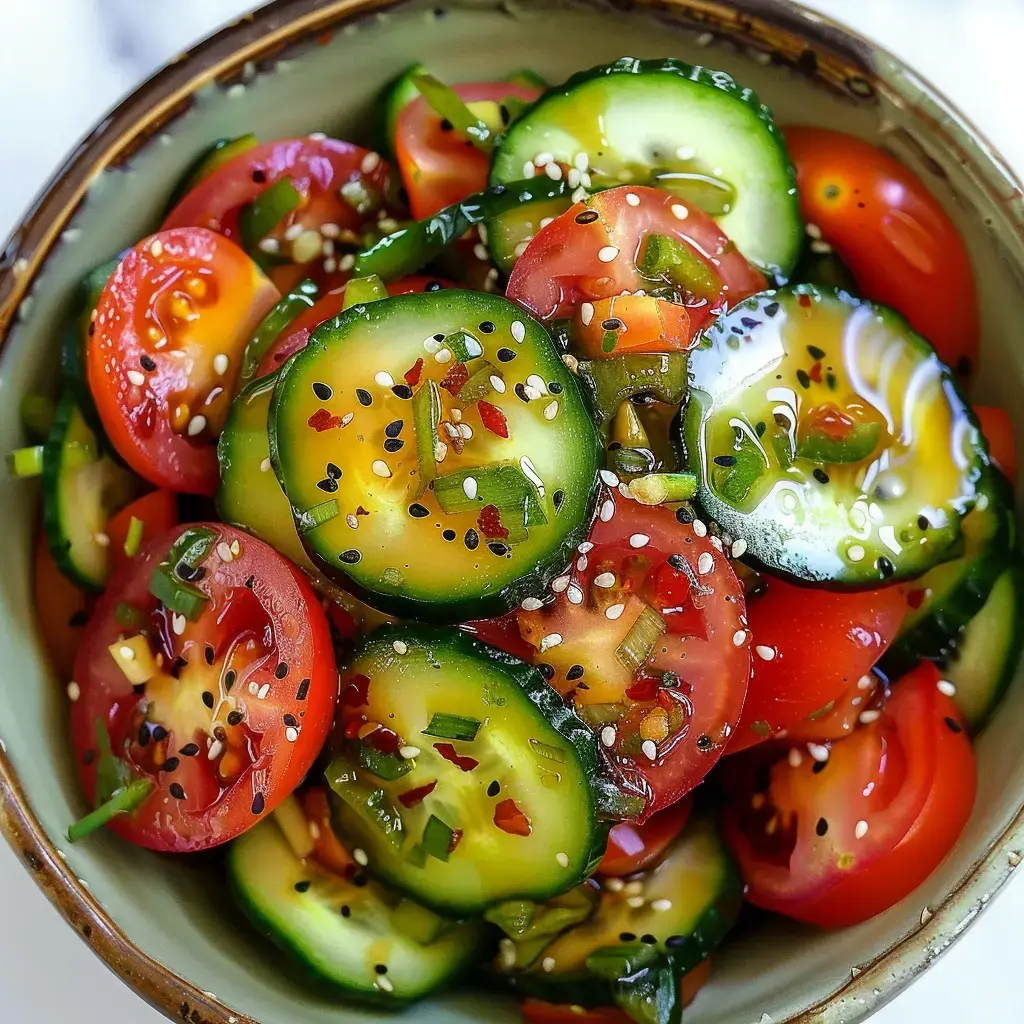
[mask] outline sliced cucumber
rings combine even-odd
[[[690,394],[682,431],[690,466],[700,478],[698,498],[711,518],[733,537],[745,539],[748,553],[769,568],[807,580],[865,587],[914,576],[958,554],[963,517],[974,507],[989,457],[975,417],[932,348],[893,311],[837,292],[801,285],[748,298],[719,319],[689,355]],[[832,450],[831,462],[820,461],[823,439],[848,438],[849,451]],[[866,458],[860,426],[878,424],[877,441]],[[817,451],[819,460],[801,455],[801,451]]]
[[[101,452],[98,439],[80,411],[75,396],[69,393],[59,403],[55,421],[44,447],[42,481],[44,530],[50,550],[61,572],[77,585],[92,590],[101,590],[110,572],[109,539],[105,533],[110,517],[142,492],[142,485],[136,476]]]
[[[357,884],[319,867],[313,859],[299,860],[275,821],[268,820],[254,826],[231,844],[227,858],[228,879],[234,896],[256,929],[289,954],[304,974],[348,999],[392,1007],[414,1001],[449,983],[482,955],[486,948],[483,927],[480,923],[454,924],[362,877]],[[430,928],[422,928],[424,916],[432,919]],[[413,916],[418,919],[418,928],[409,928]],[[431,939],[420,944],[413,935]]]
[[[579,883],[590,874],[604,850],[608,830],[597,822],[590,780],[597,766],[594,735],[534,668],[481,643],[459,630],[415,625],[385,626],[361,642],[344,677],[340,730],[345,736],[327,772],[337,832],[365,853],[371,872],[440,913],[466,917],[508,900],[544,900]]]
[[[285,367],[273,395],[270,419],[271,460],[299,521],[303,546],[324,573],[381,611],[452,623],[505,612],[527,596],[539,596],[586,535],[593,507],[600,448],[574,375],[567,369],[543,327],[505,299],[479,293],[447,290],[398,296],[354,307],[321,326]],[[499,470],[512,472],[521,481],[518,504],[503,505],[483,483]],[[467,503],[441,503],[430,483],[458,473]],[[433,387],[441,404],[436,414],[422,415],[422,398]]]
[[[741,905],[742,885],[732,861],[709,818],[697,817],[688,824],[658,866],[624,886],[619,879],[604,880],[598,907],[592,916],[556,937],[537,959],[529,949],[530,959],[524,963],[522,953],[512,940],[504,941],[495,968],[516,992],[557,1003],[594,1007],[617,1003],[630,1013],[629,993],[618,991],[614,981],[625,979],[605,970],[618,959],[655,972],[663,1003],[667,994],[678,1000],[678,978],[710,955],[735,922]],[[666,960],[672,970],[659,970]],[[653,959],[644,964],[643,954]]]
[[[1024,569],[1019,562],[998,577],[984,605],[958,638],[949,657],[944,674],[956,687],[954,699],[974,732],[983,727],[1004,695],[1018,667],[1024,636]]]
[[[612,64],[583,71],[548,92],[520,118],[499,143],[492,165],[491,184],[507,184],[529,174],[536,156],[548,153],[574,181],[582,173],[582,186],[602,189],[624,184],[649,184],[676,192],[709,212],[749,261],[784,279],[798,260],[803,239],[793,166],[767,108],[725,73],[694,67],[673,59],[639,60],[624,57]]]
[[[378,151],[393,157],[398,118],[404,108],[419,97],[420,93],[414,82],[415,75],[427,72],[425,65],[417,63],[410,66],[386,86],[375,107],[378,120],[375,133]]]

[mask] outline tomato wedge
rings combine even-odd
[[[583,327],[597,320],[583,304],[639,291],[678,298],[688,314],[690,339],[724,309],[766,287],[765,278],[750,265],[706,213],[668,193],[651,187],[621,186],[598,194],[575,205],[540,230],[514,266],[506,295],[542,320],[566,319],[579,313]],[[660,262],[645,264],[652,236],[666,251],[677,245],[690,286],[661,280],[661,271],[641,270],[640,266],[660,266]]]
[[[210,848],[235,837],[270,812],[298,785],[320,752],[328,734],[337,693],[337,677],[328,625],[320,601],[301,572],[266,544],[235,528],[216,523],[177,527],[145,544],[141,554],[118,571],[95,610],[76,660],[71,725],[77,763],[87,796],[97,796],[97,771],[104,759],[97,745],[97,728],[105,730],[113,753],[135,777],[151,781],[155,789],[134,812],[113,818],[111,828],[125,839],[158,851],[187,852]],[[149,592],[155,573],[177,577],[176,586],[202,595],[194,621],[168,608]],[[203,538],[205,552],[187,564],[173,552],[182,536]],[[175,568],[160,566],[171,555]]]
[[[418,219],[429,217],[441,209],[487,188],[490,158],[434,111],[423,97],[417,97],[402,110],[397,119],[395,145],[396,157],[413,215]],[[456,94],[467,104],[490,102],[500,104],[510,98],[531,104],[540,94],[539,89],[497,82],[493,83],[465,83],[452,86]]]
[[[828,713],[830,706],[868,673],[895,637],[907,607],[897,587],[865,592],[835,591],[798,586],[774,577],[763,577],[756,592],[746,602],[752,641],[752,674],[740,723],[727,752],[738,752],[814,716]]]
[[[963,826],[974,795],[973,757],[962,719],[952,702],[940,689],[937,670],[927,662],[897,683],[875,719],[857,728],[852,736],[832,744],[827,760],[758,751],[727,763],[722,777],[731,801],[722,815],[723,830],[747,884],[747,898],[756,905],[813,923],[828,925],[864,920],[914,888],[937,864]],[[892,856],[910,838],[922,861],[911,870],[906,852],[894,860]],[[859,909],[851,893],[870,894],[876,884],[884,887],[885,899],[869,897]],[[823,908],[834,908],[843,905],[845,920],[834,919]],[[891,865],[899,865],[900,879],[889,877]],[[945,821],[947,799],[955,821]]]
[[[219,480],[215,445],[234,394],[243,350],[257,324],[279,298],[278,292],[242,250],[224,237],[206,229],[184,228],[164,231],[143,240],[124,256],[104,288],[96,308],[87,356],[88,380],[104,429],[121,456],[137,473],[157,486],[176,491],[213,495]]]
[[[518,611],[521,634],[535,649],[534,657],[553,686],[570,699],[599,736],[621,790],[644,805],[635,816],[641,823],[694,788],[715,765],[739,719],[750,670],[750,645],[745,623],[743,592],[726,556],[712,544],[703,527],[682,523],[665,507],[647,508],[620,496],[605,498],[598,521],[571,572],[555,580],[556,601],[542,609]]]
[[[1017,478],[1017,462],[1015,440],[1012,421],[1006,411],[1000,407],[976,405],[974,410],[989,446],[990,454],[997,467],[1014,483]]]
[[[816,226],[854,276],[859,290],[867,298],[893,306],[906,317],[912,327],[931,342],[945,363],[965,375],[969,373],[978,353],[980,329],[976,288],[969,255],[953,221],[916,175],[878,147],[835,130],[796,125],[785,130],[787,146],[796,169],[803,220]]]
[[[665,852],[687,823],[692,806],[692,797],[688,795],[676,803],[653,815],[642,825],[627,821],[616,824],[610,831],[606,851],[597,869],[598,874],[606,876],[628,876],[652,867],[661,860]]]

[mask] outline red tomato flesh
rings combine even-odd
[[[975,405],[974,410],[988,445],[992,459],[1009,480],[1016,483],[1017,475],[1017,461],[1012,421],[1006,411],[998,407]]]
[[[166,532],[179,521],[177,496],[171,491],[159,489],[138,498],[112,517],[107,524],[106,532],[110,540],[110,548],[112,559],[112,574],[132,558],[125,551],[125,544],[133,518],[142,523],[142,543]]]
[[[659,862],[668,848],[685,826],[689,818],[693,800],[688,796],[649,818],[643,825],[627,821],[616,824],[610,831],[607,848],[597,870],[599,875],[623,877],[651,868]]]

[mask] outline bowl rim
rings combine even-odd
[[[14,326],[18,309],[98,173],[129,158],[139,146],[188,109],[193,95],[204,86],[236,79],[248,62],[275,58],[280,51],[307,38],[328,43],[335,28],[385,10],[401,8],[407,0],[275,0],[221,27],[165,64],[123,98],[78,143],[39,192],[0,250],[0,350]],[[1001,154],[975,125],[933,85],[887,49],[840,22],[789,0],[625,0],[576,0],[607,11],[647,13],[742,41],[830,87],[864,99],[871,92],[892,93],[872,65],[876,56],[919,89],[925,109],[915,104],[915,113],[962,165],[987,162],[990,171],[978,185],[1005,210],[1000,215],[1024,244],[1024,188]],[[75,874],[39,822],[0,739],[0,832],[63,918],[120,979],[165,1016],[191,1024],[259,1024],[145,954],[128,937]],[[815,1004],[774,1024],[858,1024],[901,992],[971,926],[1024,858],[1024,793],[1013,819],[935,907],[923,907],[918,927],[862,965],[853,967],[845,984]],[[1015,204],[1023,206],[1015,218],[1008,209]]]

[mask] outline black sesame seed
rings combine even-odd
[[[713,461],[718,465],[724,467],[731,467],[736,465],[736,460],[735,456],[727,455],[718,455],[720,456],[715,456]]]
[[[836,375],[832,372],[828,372],[826,375],[826,382],[829,389],[836,390],[838,383]]]
[[[331,477],[327,477],[318,481],[316,487],[327,493],[335,493],[339,488],[337,480]]]
[[[527,404],[530,400],[526,394],[524,384],[521,381],[514,386],[514,392],[519,399]]]
[[[205,660],[208,665],[213,665],[215,658],[215,650],[213,646],[207,643],[204,650]]]
[[[556,381],[548,382],[548,389],[551,394],[556,395],[563,393],[563,388],[562,384]]]
[[[170,785],[169,792],[172,797],[179,800],[185,799],[185,792],[181,784],[175,782]]]
[[[443,539],[447,541],[454,541],[457,535],[456,531],[451,529],[445,529],[442,534]]]
[[[413,389],[407,384],[399,384],[390,388],[395,396],[401,399],[407,400],[413,398]]]
[[[813,471],[813,475],[816,481],[824,485],[828,484],[830,479],[826,472],[819,467],[816,467]]]
[[[361,553],[357,550],[353,549],[349,549],[339,554],[339,560],[347,564],[355,564],[359,562],[361,558]]]
[[[694,515],[692,510],[686,507],[680,507],[675,514],[678,522],[685,525],[693,523]]]
[[[584,675],[584,666],[577,664],[573,664],[566,674],[566,679],[569,681],[574,681],[580,678]]]
[[[769,317],[776,317],[780,307],[778,302],[772,302],[764,307],[765,314]]]
[[[801,368],[796,371],[796,376],[801,386],[805,389],[809,389],[811,384],[810,378],[807,372]]]
[[[157,743],[164,741],[167,737],[167,731],[162,725],[155,725],[152,729],[152,740]]]
[[[266,182],[266,174],[262,169],[257,168],[252,171],[251,178],[256,183],[261,184]]]
[[[353,877],[352,882],[356,887],[365,887],[368,883],[368,876],[364,873],[360,873]]]
[[[254,585],[255,579],[254,575],[250,575],[244,582],[244,586],[249,589],[253,589]]]
[[[372,395],[364,389],[360,388],[355,391],[357,399],[362,406],[366,407],[372,405]]]
[[[817,346],[813,345],[808,345],[807,350],[811,357],[817,361],[824,359],[826,355],[825,351]]]
[[[404,423],[403,419],[397,419],[388,424],[385,429],[385,435],[389,438],[397,438],[403,429]]]
[[[636,941],[637,937],[635,933],[628,932],[624,932],[620,933],[619,938],[621,942],[628,943]]]
[[[140,364],[145,371],[150,372],[154,371],[156,368],[156,363],[149,355],[143,354],[140,358]]]
[[[709,751],[713,748],[714,744],[710,736],[702,734],[697,737],[696,743],[697,749],[701,752],[705,753]]]
[[[508,554],[510,549],[506,544],[496,541],[490,541],[487,545],[492,554],[498,557],[503,557]]]
[[[167,758],[161,767],[161,770],[167,773],[173,773],[180,766],[180,760],[176,757]]]
[[[439,343],[445,341],[445,335],[442,333],[437,333],[433,336],[433,340]]]
[[[490,797],[494,797],[498,795],[500,791],[500,785],[497,780],[493,780],[488,787],[487,794]]]
[[[546,681],[551,681],[555,674],[554,667],[547,663],[541,663],[536,666]]]
[[[349,918],[351,915],[351,908],[347,905],[343,905],[341,908],[341,915],[345,918]]]
[[[263,793],[257,792],[254,797],[251,806],[251,811],[253,815],[258,815],[262,814],[265,808],[265,798]]]
[[[668,949],[673,949],[682,947],[687,944],[687,937],[680,935],[674,935],[668,937],[665,941],[665,947]]]
[[[188,663],[186,659],[180,656],[178,656],[172,664],[170,670],[170,675],[176,679],[178,678],[182,669],[188,665]]]
[[[321,382],[314,382],[312,385],[313,392],[317,399],[324,401],[330,400],[333,396],[333,389],[328,385]]]
[[[886,556],[880,556],[875,564],[878,571],[883,578],[890,578],[894,573],[894,567],[891,561]]]
[[[747,330],[751,330],[760,325],[761,321],[750,317],[745,316],[741,318],[741,323]]]
[[[204,691],[202,695],[202,700],[204,704],[208,709],[212,709],[214,706],[214,696],[212,692],[208,691]]]
[[[556,513],[558,512],[562,504],[563,504],[565,495],[563,490],[559,489],[554,492],[552,496],[553,507]]]
[[[307,677],[301,681],[296,694],[296,701],[305,701],[308,695],[311,680]]]
[[[183,756],[190,757],[196,756],[199,752],[199,746],[194,743],[189,743],[180,749],[179,753]]]
[[[611,317],[604,320],[601,325],[603,330],[613,332],[621,330],[623,326],[622,322],[619,318]]]
[[[340,479],[342,476],[342,469],[332,462],[328,462],[326,465],[325,470],[327,477],[336,480]]]
[[[496,328],[494,323],[490,321],[485,321],[479,324],[479,330],[485,334],[490,334],[495,332]]]
[[[291,727],[296,727],[298,724],[296,717],[289,713],[285,713],[283,717],[283,722],[286,726]]]
[[[289,668],[288,664],[282,661],[277,665],[274,673],[276,678],[283,679],[288,674]]]
[[[930,523],[926,516],[922,515],[918,517],[917,523],[918,527],[921,531],[925,531],[930,527]]]
[[[653,934],[647,933],[641,936],[641,942],[648,945],[652,945],[657,943],[657,939]]]
[[[818,774],[823,771],[826,767],[828,763],[827,761],[816,761],[812,767],[812,771],[814,774]]]
[[[307,880],[303,880],[295,883],[294,888],[297,893],[305,893],[311,888],[311,881]]]
[[[441,130],[446,132],[453,130],[454,126],[451,121],[446,118],[443,118],[440,123]]]
[[[815,832],[819,837],[823,837],[828,832],[828,821],[822,817],[817,820]]]
[[[946,716],[944,722],[953,733],[958,734],[963,731],[961,726],[952,717]]]
[[[667,559],[668,564],[675,570],[685,572],[687,565],[686,561],[682,555],[678,554],[672,554]]]
[[[231,669],[226,672],[224,678],[224,683],[226,691],[230,691],[236,680],[237,676],[235,670]]]
[[[738,335],[743,335],[744,331],[742,327],[737,325],[733,325],[730,329],[732,332]]]
[[[585,210],[576,215],[575,221],[580,224],[587,224],[592,223],[599,219],[599,213],[594,210]]]
[[[384,442],[383,447],[386,452],[393,454],[401,450],[404,446],[404,440],[397,438],[387,438]]]
[[[232,710],[227,717],[227,723],[231,726],[238,726],[244,719],[243,713],[237,710]]]
[[[475,529],[469,528],[464,537],[464,543],[468,550],[474,550],[478,547],[480,539],[479,535]]]
[[[410,515],[415,518],[423,518],[429,515],[429,509],[418,503],[414,503],[410,505],[408,510]]]

